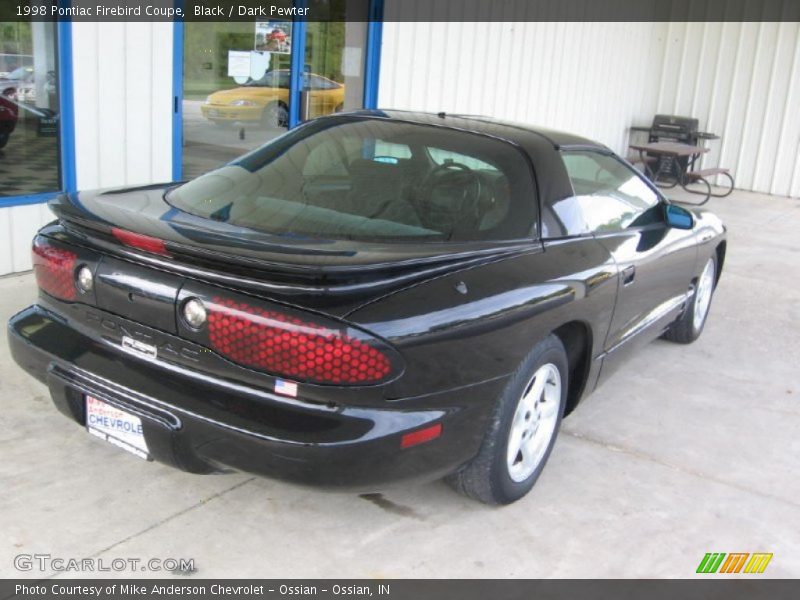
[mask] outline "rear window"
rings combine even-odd
[[[443,241],[504,240],[530,237],[536,222],[536,201],[530,168],[521,151],[509,143],[481,135],[438,127],[383,120],[384,119],[341,118],[316,120],[231,163],[172,190],[167,199],[173,206],[196,215],[275,234],[332,239],[407,241],[420,238]]]

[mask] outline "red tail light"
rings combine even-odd
[[[165,256],[170,256],[166,249],[164,241],[150,236],[144,235],[117,228],[112,228],[112,232],[113,236],[126,246]]]
[[[38,286],[48,294],[64,300],[75,300],[77,296],[74,280],[74,273],[78,256],[73,252],[50,245],[37,238],[32,248],[33,267]]]
[[[409,433],[403,435],[401,439],[401,448],[407,448],[427,442],[437,438],[442,434],[442,424],[438,423],[429,427]]]
[[[208,330],[210,343],[213,349],[233,361],[246,366],[299,380],[335,384],[371,384],[386,379],[392,371],[392,362],[386,354],[366,340],[350,336],[341,331],[286,314],[215,296],[208,306]]]

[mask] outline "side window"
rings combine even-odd
[[[612,232],[656,222],[660,217],[658,196],[643,180],[640,175],[612,155],[591,151],[567,151],[562,153],[563,161],[574,190],[574,195],[553,204],[553,209],[560,220],[583,230],[569,233]]]

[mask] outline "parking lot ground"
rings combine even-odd
[[[730,198],[711,200],[709,207],[723,217],[730,230],[727,259],[705,332],[699,341],[689,347],[658,341],[647,347],[568,417],[547,468],[531,494],[508,508],[489,508],[460,497],[441,482],[382,490],[379,496],[321,492],[243,474],[196,476],[138,459],[92,437],[55,411],[45,387],[30,378],[10,360],[5,338],[0,344],[0,577],[86,576],[92,574],[16,571],[13,558],[20,554],[45,554],[66,558],[187,558],[195,560],[194,577],[691,577],[706,552],[773,552],[765,577],[800,577],[800,367],[800,201],[736,191]],[[37,295],[31,274],[0,278],[0,316],[4,322]],[[140,576],[141,572],[96,574]]]

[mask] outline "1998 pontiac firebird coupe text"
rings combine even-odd
[[[540,474],[554,445],[562,417],[629,355],[656,336],[687,344],[701,335],[725,257],[726,229],[712,213],[671,205],[649,181],[603,146],[571,135],[480,118],[385,111],[359,111],[315,119],[234,162],[187,183],[64,195],[50,203],[59,220],[41,229],[33,243],[34,268],[41,295],[37,303],[11,318],[9,339],[16,362],[48,385],[57,408],[95,435],[137,455],[199,474],[228,467],[320,486],[373,490],[391,480],[446,477],[455,488],[485,503],[507,504],[527,494]]]

